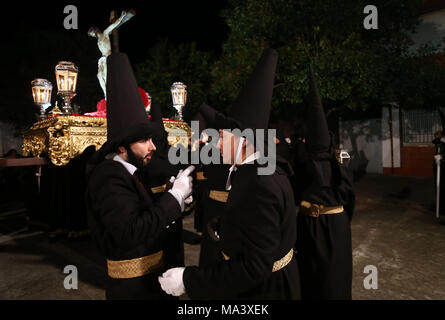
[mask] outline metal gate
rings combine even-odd
[[[435,132],[442,130],[442,127],[439,112],[436,110],[401,110],[402,130],[402,142],[405,144],[431,144],[434,137]]]

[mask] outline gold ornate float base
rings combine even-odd
[[[28,130],[24,133],[23,156],[30,156],[39,157],[46,155],[52,163],[58,166],[62,166],[68,164],[70,160],[80,155],[89,146],[94,145],[98,149],[105,142],[107,138],[106,119],[97,117],[71,116],[57,116],[37,122]]]
[[[106,118],[79,116],[57,116],[40,121],[36,123],[24,133],[23,155],[36,157],[47,156],[54,165],[61,166],[68,164],[70,160],[82,154],[85,149],[90,146],[95,146],[97,151],[107,140],[107,123]],[[168,133],[168,141],[170,145],[175,145],[182,144],[187,147],[191,135],[190,128],[186,123],[181,121],[165,120],[163,125]]]

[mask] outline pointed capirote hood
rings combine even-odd
[[[306,110],[305,121],[306,144],[308,152],[312,154],[317,154],[327,152],[330,148],[331,142],[331,138],[330,136],[326,118],[313,71],[312,65],[310,65],[308,77],[309,79],[309,88],[308,105]]]
[[[148,137],[157,138],[162,132],[162,127],[158,124],[149,120],[147,116],[145,108],[128,58],[126,54],[117,52],[119,53],[112,53],[107,59],[107,81],[106,85],[107,95],[107,140],[97,152],[93,155],[88,164],[87,169],[87,175],[110,153],[116,152],[116,148]]]
[[[150,116],[151,116],[150,120],[163,126],[162,113],[162,109],[160,104],[155,102],[153,102],[150,107]]]
[[[247,81],[235,100],[226,116],[204,103],[200,107],[199,111],[206,120],[209,126],[216,129],[233,129],[238,128],[242,130],[249,128],[254,129],[262,129],[267,130],[271,108],[274,80],[278,56],[277,52],[273,49],[265,49],[249,77]]]
[[[115,146],[123,145],[134,142],[145,137],[154,136],[160,133],[160,127],[158,123],[149,120],[139,92],[139,88],[136,81],[128,56],[124,53],[117,52],[110,55],[107,59],[107,82],[106,86],[107,94],[107,141]]]
[[[220,129],[228,129],[241,128],[240,123],[236,120],[217,111],[212,107],[205,103],[202,103],[199,109],[199,114],[203,117],[206,128],[212,128],[217,130]]]
[[[198,134],[200,136],[202,132],[203,131],[208,128],[208,125],[206,120],[199,110],[194,116],[193,116],[191,121],[197,121],[199,126],[199,132],[195,133]]]
[[[257,129],[267,129],[270,115],[276,66],[277,65],[278,55],[274,49],[265,49],[247,81],[232,106],[229,112],[229,116],[238,122],[242,129],[248,128]]]

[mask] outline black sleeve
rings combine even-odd
[[[170,223],[181,216],[181,211],[180,206],[177,201],[170,193],[166,192],[162,195],[156,203],[152,203],[148,197],[144,203],[131,181],[132,176],[123,174],[118,170],[114,170],[101,177],[101,179],[92,179],[88,189],[93,191],[89,193],[90,202],[100,217],[100,220],[108,237],[125,248],[126,246],[132,248],[136,245],[154,238]]]
[[[187,294],[192,299],[223,299],[232,298],[252,288],[269,277],[272,271],[275,255],[279,248],[281,239],[279,199],[269,186],[258,183],[252,183],[251,190],[243,193],[243,200],[236,208],[237,213],[230,213],[240,219],[236,224],[231,224],[230,232],[232,233],[230,241],[223,241],[222,249],[230,256],[230,260],[223,260],[219,263],[206,267],[187,267],[184,272],[183,279]],[[234,189],[230,192],[241,192]],[[221,237],[225,238],[223,231]]]

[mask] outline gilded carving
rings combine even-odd
[[[28,130],[24,134],[23,155],[38,157],[47,155],[53,164],[60,166],[68,164],[70,160],[80,155],[88,147],[92,145],[98,150],[107,140],[107,125],[106,118],[78,116],[59,116],[52,117],[36,123]],[[168,134],[168,141],[170,145],[175,145],[182,144],[187,147],[191,133],[190,127],[184,121],[164,121],[164,126]]]

